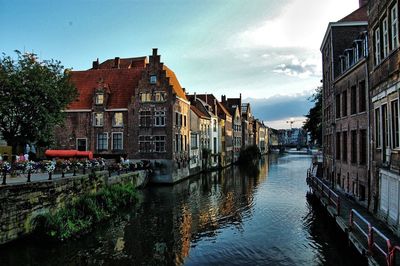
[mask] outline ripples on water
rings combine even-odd
[[[263,161],[258,169],[241,170],[236,167],[226,169],[220,173],[214,173],[191,178],[171,187],[150,187],[141,192],[141,204],[136,208],[122,215],[109,223],[102,225],[92,234],[79,240],[59,245],[51,245],[30,241],[23,243],[17,243],[0,250],[0,265],[117,265],[171,265],[175,264],[198,265],[356,265],[358,257],[350,251],[342,240],[338,239],[336,228],[321,211],[316,212],[317,205],[311,205],[306,199],[307,187],[305,181],[306,170],[310,163],[310,157],[290,155],[282,156],[271,155]]]

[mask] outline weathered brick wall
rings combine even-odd
[[[95,192],[108,184],[115,183],[130,183],[135,182],[136,186],[142,184],[146,175],[145,171],[124,174],[108,178],[108,172],[104,171],[95,173],[98,177],[94,180],[89,179],[89,175],[84,175],[77,177],[70,177],[49,181],[45,181],[2,186],[0,190],[0,245],[14,240],[31,233],[33,229],[32,222],[33,218],[40,214],[54,211],[71,201],[86,193]]]

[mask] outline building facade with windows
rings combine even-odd
[[[63,126],[56,129],[56,147],[62,149],[94,150],[95,156],[117,159],[121,157],[137,160],[149,160],[162,166],[159,174],[155,176],[153,181],[161,183],[172,183],[189,175],[190,104],[174,72],[162,63],[156,49],[153,49],[153,53],[150,57],[126,58],[118,58],[107,60],[102,63],[94,60],[92,69],[84,71],[71,71],[71,81],[76,87],[80,96],[65,110],[66,120]]]
[[[334,81],[335,139],[334,155],[335,162],[333,183],[336,187],[353,196],[361,204],[368,207],[371,200],[370,196],[371,188],[368,159],[368,140],[370,135],[368,109],[369,111],[368,86],[368,66],[367,62],[368,50],[368,36],[367,31],[363,31],[353,40],[352,45],[345,49],[339,57],[340,71],[337,77]]]
[[[374,197],[375,201],[374,208],[387,222],[398,227],[400,224],[399,218],[400,180],[400,156],[399,107],[400,71],[399,64],[400,60],[399,45],[399,2],[396,0],[380,0],[382,1],[371,0],[369,3],[369,15],[370,55],[369,59],[370,75],[371,117],[371,128],[372,136],[371,140],[372,158],[372,173],[375,178],[374,186],[375,192]]]
[[[352,66],[353,56],[352,52],[353,43],[362,32],[367,31],[368,27],[367,16],[367,6],[365,1],[360,1],[360,7],[349,15],[338,21],[329,23],[320,50],[322,54],[322,71],[323,77],[322,81],[323,85],[322,94],[322,129],[323,159],[323,176],[333,184],[337,178],[336,167],[338,156],[335,149],[341,145],[340,140],[343,128],[337,128],[336,119],[336,94],[335,82],[341,76],[343,76],[343,70]],[[350,97],[347,95],[344,100],[345,102]],[[348,107],[342,110],[348,111]],[[350,104],[346,102],[346,105]]]
[[[234,163],[238,161],[240,152],[242,145],[242,129],[241,106],[241,94],[239,98],[228,98],[227,99],[225,95],[221,95],[221,103],[230,114],[232,118],[232,154],[232,162]]]

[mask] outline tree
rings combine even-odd
[[[53,137],[53,128],[63,122],[64,116],[62,110],[66,108],[69,103],[77,97],[77,90],[69,81],[70,76],[69,71],[64,69],[60,62],[54,59],[39,61],[36,55],[32,53],[23,53],[16,51],[17,56],[16,60],[5,54],[0,58],[0,131],[8,145],[13,147],[14,155],[17,147],[26,143],[35,143],[39,146],[46,146],[52,143]]]
[[[306,116],[307,118],[303,126],[303,129],[310,133],[311,137],[311,141],[316,141],[317,144],[321,145],[322,141],[322,87],[318,87],[315,92],[309,99],[310,101],[315,102],[315,106],[311,108]]]

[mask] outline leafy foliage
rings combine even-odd
[[[7,143],[15,149],[17,145],[29,142],[35,142],[39,145],[49,145],[52,140],[53,130],[54,126],[60,124],[63,120],[64,116],[61,110],[65,109],[69,103],[77,97],[77,89],[69,82],[70,76],[68,71],[64,71],[64,67],[56,60],[49,60],[39,61],[36,55],[31,53],[23,53],[16,51],[17,56],[16,60],[4,54],[0,59],[0,131]]]
[[[303,129],[310,133],[311,137],[311,141],[316,141],[317,144],[321,145],[322,141],[322,87],[318,87],[315,92],[309,100],[310,100],[315,103],[314,107],[311,108],[306,116],[307,117],[306,121],[303,126]]]
[[[34,224],[36,232],[50,239],[60,240],[64,240],[78,236],[91,230],[94,224],[106,219],[118,211],[118,209],[129,205],[133,203],[137,200],[137,196],[135,186],[132,184],[128,184],[124,185],[118,184],[100,190],[96,193],[86,194],[52,214],[48,213],[37,216],[34,220]]]
[[[257,161],[261,158],[261,153],[258,147],[259,146],[253,145],[241,150],[239,156],[239,164],[244,165],[250,165]]]

